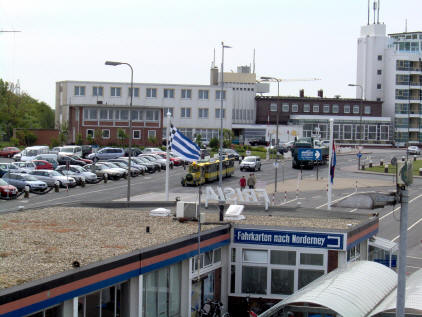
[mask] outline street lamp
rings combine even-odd
[[[127,187],[127,203],[131,202],[130,201],[130,193],[131,171],[131,166],[132,148],[131,150],[132,144],[132,104],[134,91],[133,90],[133,70],[132,66],[128,63],[123,62],[107,61],[106,60],[105,65],[112,66],[125,65],[129,66],[129,67],[131,71],[131,84],[130,95],[129,116],[129,137],[128,144],[129,148],[128,155],[128,166]]]
[[[359,127],[360,133],[359,143],[358,162],[358,171],[360,168],[361,156],[361,152],[362,137],[364,137],[364,132],[362,135],[362,115],[363,109],[362,111],[363,97],[363,89],[362,85],[358,84],[348,84],[348,86],[353,87],[359,87],[361,91],[360,110],[360,129]]]
[[[222,188],[222,161],[223,141],[223,111],[224,91],[224,49],[227,48],[231,48],[231,46],[225,45],[224,46],[224,42],[221,42],[222,50],[221,74],[221,81],[220,102],[220,136],[219,157],[219,187]]]

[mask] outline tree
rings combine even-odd
[[[127,135],[125,130],[121,128],[119,128],[117,133],[120,145],[123,147],[126,143],[126,140],[128,140],[128,135]]]
[[[69,130],[68,124],[69,123],[65,122],[59,127],[59,135],[58,137],[60,145],[63,145],[67,143],[68,142]]]
[[[201,147],[202,144],[201,139],[201,134],[197,134],[196,137],[195,141],[198,146]]]
[[[213,149],[215,149],[219,147],[219,139],[217,138],[212,138],[209,143],[209,146]]]
[[[76,136],[76,144],[78,145],[82,145],[83,143],[83,138],[81,133],[78,133]]]
[[[102,133],[100,129],[95,129],[94,134],[94,138],[95,144],[100,145],[102,141]]]
[[[232,140],[234,136],[234,132],[230,129],[223,129],[223,146],[226,148],[230,148],[232,144]]]

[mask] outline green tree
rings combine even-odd
[[[83,143],[83,138],[81,133],[78,133],[76,136],[76,142],[74,142],[78,145],[82,145]]]
[[[119,128],[117,133],[120,145],[120,146],[124,147],[126,143],[126,142],[128,139],[128,135],[127,135],[125,130],[121,128]]]
[[[156,146],[157,144],[157,137],[149,137],[148,140],[151,146]]]
[[[92,136],[90,135],[88,135],[86,139],[87,143],[91,145],[94,145],[95,143],[95,142]]]
[[[100,129],[95,129],[94,134],[94,138],[95,144],[100,145],[101,145],[102,141],[102,133]]]
[[[230,129],[223,129],[223,146],[226,148],[230,148],[232,144],[233,136],[234,138],[234,132]]]
[[[64,122],[59,128],[59,133],[58,138],[60,145],[65,145],[67,142],[68,144],[69,130],[68,123],[66,122]]]
[[[202,144],[201,139],[201,134],[197,134],[195,140],[196,143],[200,148]]]
[[[213,149],[215,149],[219,147],[219,139],[217,138],[212,138],[209,143],[209,146]]]

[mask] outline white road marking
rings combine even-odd
[[[348,212],[353,212],[357,210],[359,208],[356,208],[351,210]]]
[[[421,267],[410,266],[408,265],[406,266],[410,268],[421,269]]]
[[[400,209],[401,208],[400,206],[396,208],[390,212],[383,216],[378,219],[381,220],[388,216],[394,212]],[[422,194],[418,196],[409,201],[409,205],[411,203],[420,197],[422,197]]]
[[[415,226],[422,221],[422,218],[421,218],[413,224],[409,227],[408,227],[407,231],[409,231]],[[397,236],[393,239],[392,240],[393,242],[399,238],[401,236],[399,235]]]
[[[313,199],[323,197],[320,195],[316,196],[310,197]]]
[[[415,259],[420,260],[422,260],[422,258],[421,257],[407,256],[407,258]]]
[[[332,204],[338,201],[351,196],[355,194],[355,192],[352,193],[347,195],[339,198],[335,200],[334,200],[331,202]],[[315,208],[318,209],[322,207],[328,205],[328,202],[324,204],[317,207]]]

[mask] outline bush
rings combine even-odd
[[[76,136],[76,145],[82,145],[83,143],[83,138],[81,133],[78,133]]]
[[[58,139],[59,138],[52,138],[50,143],[50,147],[52,148],[56,147],[60,145],[60,143]]]
[[[19,139],[17,138],[12,137],[10,140],[10,143],[14,146],[16,147],[19,146]]]
[[[215,149],[219,147],[219,139],[217,138],[212,138],[209,143],[209,147],[212,147],[210,148]]]

